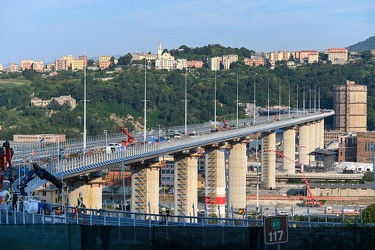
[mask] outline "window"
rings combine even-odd
[[[42,196],[46,196],[46,191],[43,191],[42,194]]]

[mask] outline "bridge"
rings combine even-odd
[[[64,159],[44,164],[45,168],[55,176],[64,180],[67,184],[65,197],[63,192],[60,199],[68,206],[75,206],[76,198],[82,193],[88,208],[102,208],[102,189],[101,171],[115,166],[130,166],[132,178],[131,212],[146,213],[157,213],[159,209],[159,170],[166,165],[159,157],[171,154],[175,159],[174,180],[174,216],[186,216],[197,214],[197,158],[202,155],[199,149],[203,148],[205,156],[205,202],[210,214],[224,214],[225,207],[246,208],[246,173],[247,169],[246,144],[255,138],[261,140],[262,147],[261,158],[262,166],[261,181],[263,186],[270,189],[275,188],[275,146],[276,130],[282,129],[284,141],[283,153],[286,157],[284,161],[284,168],[287,174],[295,174],[295,156],[296,132],[299,138],[299,163],[308,165],[311,157],[309,153],[317,148],[323,148],[324,118],[334,115],[333,110],[325,110],[321,112],[294,116],[286,114],[273,121],[265,120],[257,120],[256,124],[238,127],[214,133],[208,133],[209,128],[200,126],[188,130],[199,130],[198,136],[181,138],[157,144],[153,143],[130,146],[113,153],[108,153],[102,150],[105,145],[103,138],[87,142],[88,148],[78,157],[70,159]],[[46,180],[34,179],[28,185],[26,192],[32,192],[45,184]],[[39,148],[40,155],[58,155],[58,150],[56,146],[45,149]],[[228,180],[226,180],[225,171],[226,162],[229,162],[228,173]],[[13,189],[17,189],[18,181],[13,184]],[[230,152],[226,159],[225,150]],[[90,180],[84,178],[90,175]],[[64,147],[64,142],[59,145]],[[225,189],[228,182],[228,190]]]

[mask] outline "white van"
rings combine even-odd
[[[288,212],[286,211],[278,211],[277,214],[280,215],[288,216]]]

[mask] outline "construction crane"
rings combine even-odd
[[[128,146],[134,143],[135,141],[135,139],[124,126],[121,126],[121,131],[128,137],[124,140],[122,140],[122,146]]]
[[[323,203],[316,200],[313,195],[309,184],[307,179],[304,173],[302,166],[298,161],[299,160],[294,160],[288,157],[277,151],[273,150],[266,150],[263,152],[273,152],[277,155],[289,161],[290,161],[294,162],[296,166],[300,169],[306,188],[308,192],[308,198],[302,200],[302,206],[311,207],[321,207],[324,205]]]

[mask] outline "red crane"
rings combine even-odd
[[[135,141],[135,139],[124,126],[120,126],[122,127],[120,128],[123,133],[127,136],[127,139],[126,140],[122,140],[122,146],[128,146],[134,143]]]
[[[324,205],[323,203],[316,200],[313,195],[309,184],[307,179],[305,175],[301,165],[298,161],[299,160],[294,160],[288,157],[277,151],[273,150],[264,150],[264,152],[273,152],[277,155],[289,161],[291,161],[295,163],[298,167],[300,170],[305,184],[308,192],[308,197],[306,200],[302,200],[302,204],[303,206],[312,207],[321,207]]]

